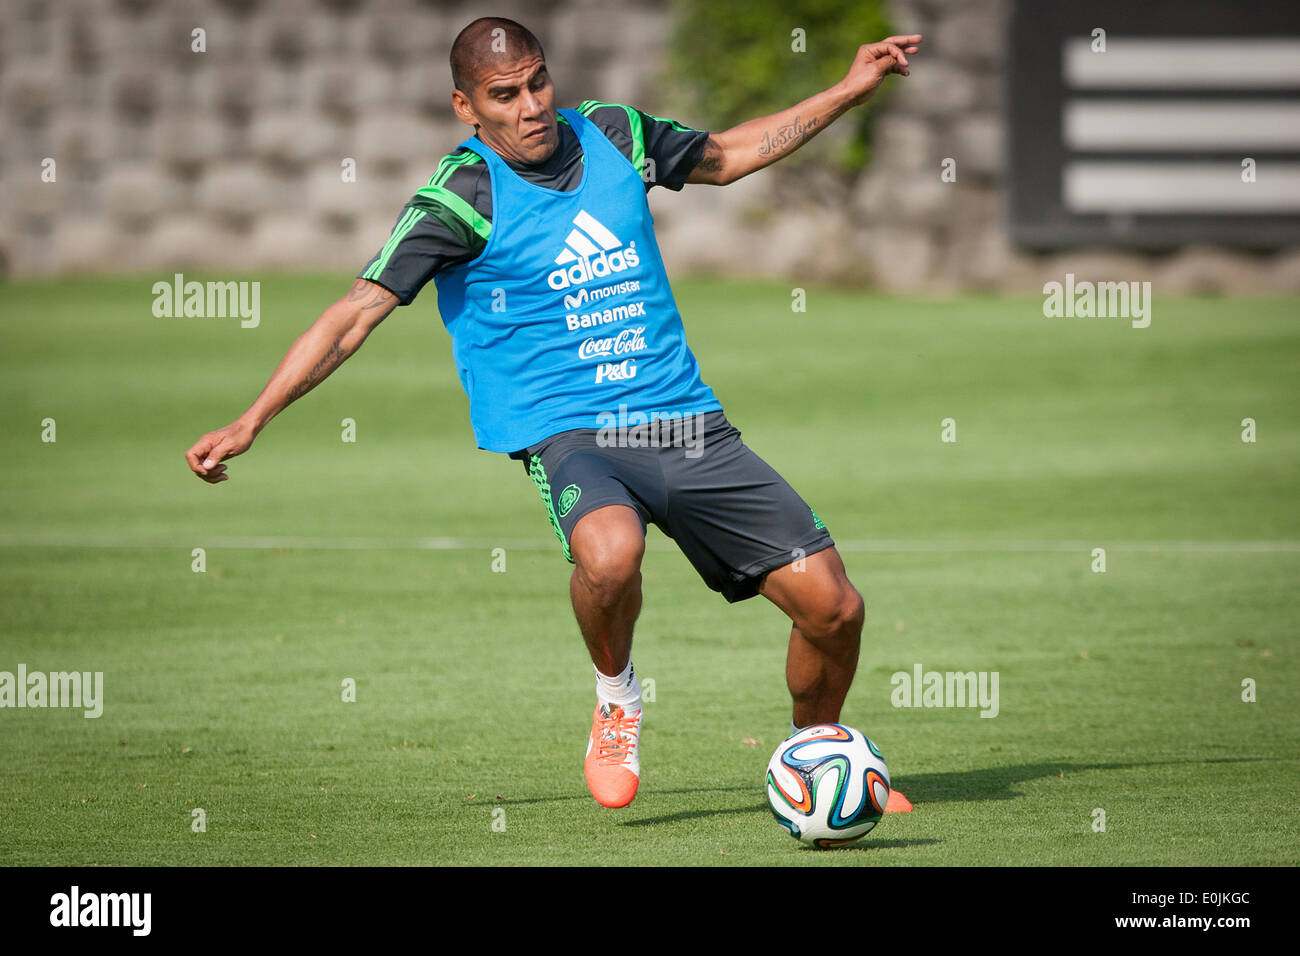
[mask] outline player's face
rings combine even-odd
[[[471,101],[467,101],[469,120],[478,126],[477,135],[503,157],[522,163],[537,164],[549,159],[558,146],[558,129],[554,103],[554,90],[544,61],[540,56],[532,55],[479,78]]]

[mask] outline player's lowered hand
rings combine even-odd
[[[203,480],[213,484],[228,480],[227,467],[222,461],[245,452],[252,444],[255,434],[252,428],[238,421],[203,436],[186,452],[186,459],[192,471]]]
[[[905,76],[910,75],[907,56],[918,52],[922,36],[918,35],[890,36],[879,42],[860,46],[854,61],[843,82],[853,96],[852,105],[856,107],[871,97],[885,76],[895,73]]]

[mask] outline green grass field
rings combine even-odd
[[[0,669],[103,671],[103,717],[66,709],[0,709],[0,864],[1200,865],[1300,863],[1300,587],[1300,329],[1294,300],[1156,298],[1148,330],[1119,319],[1044,319],[1039,298],[911,299],[813,287],[805,314],[792,314],[786,285],[687,280],[675,285],[695,353],[733,423],[824,517],[869,608],[861,666],[842,719],[871,734],[915,812],[889,816],[853,850],[803,850],[770,817],[762,784],[765,764],[790,722],[782,668],[788,622],[762,597],[733,607],[705,588],[670,542],[652,528],[634,662],[656,691],[647,708],[641,792],[628,810],[603,810],[587,795],[580,767],[594,699],[592,674],[567,601],[568,571],[536,493],[517,462],[476,450],[432,292],[392,316],[333,378],[278,418],[216,488],[189,474],[183,450],[248,406],[295,335],[348,286],[343,277],[263,278],[260,327],[241,330],[237,319],[155,319],[149,278],[3,284]],[[923,669],[998,672],[1000,710],[891,707],[891,673]],[[957,443],[940,442],[942,419],[955,419]],[[343,418],[356,420],[356,443],[340,440]],[[1240,440],[1245,417],[1257,421],[1258,441]],[[1093,573],[1093,548],[1106,548],[1106,573]],[[192,571],[192,549],[206,548],[206,572]],[[506,573],[493,573],[493,548],[505,548]],[[56,420],[56,442],[41,441],[43,419]],[[191,832],[193,809],[206,811],[206,832]],[[355,680],[356,703],[341,701],[344,679]],[[1244,679],[1255,680],[1257,702],[1242,702]]]

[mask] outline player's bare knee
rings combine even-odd
[[[574,573],[579,583],[596,606],[609,608],[619,605],[631,590],[639,587],[641,578],[637,563],[624,559],[599,560],[585,564],[576,564]]]
[[[585,589],[600,603],[616,604],[631,586],[639,586],[641,561],[644,553],[644,536],[626,529],[610,528],[606,534],[588,536],[583,549],[575,552],[575,572]]]
[[[866,609],[864,600],[860,592],[850,584],[847,588],[847,594],[845,595],[846,607],[848,611],[847,619],[856,635],[860,636],[865,619]]]
[[[857,589],[847,583],[829,594],[797,622],[800,631],[808,640],[825,642],[830,641],[856,647],[859,641],[865,616],[865,603]]]

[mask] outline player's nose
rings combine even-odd
[[[539,97],[532,90],[526,90],[521,97],[522,118],[529,120],[536,120],[541,118],[544,111],[542,103]]]

